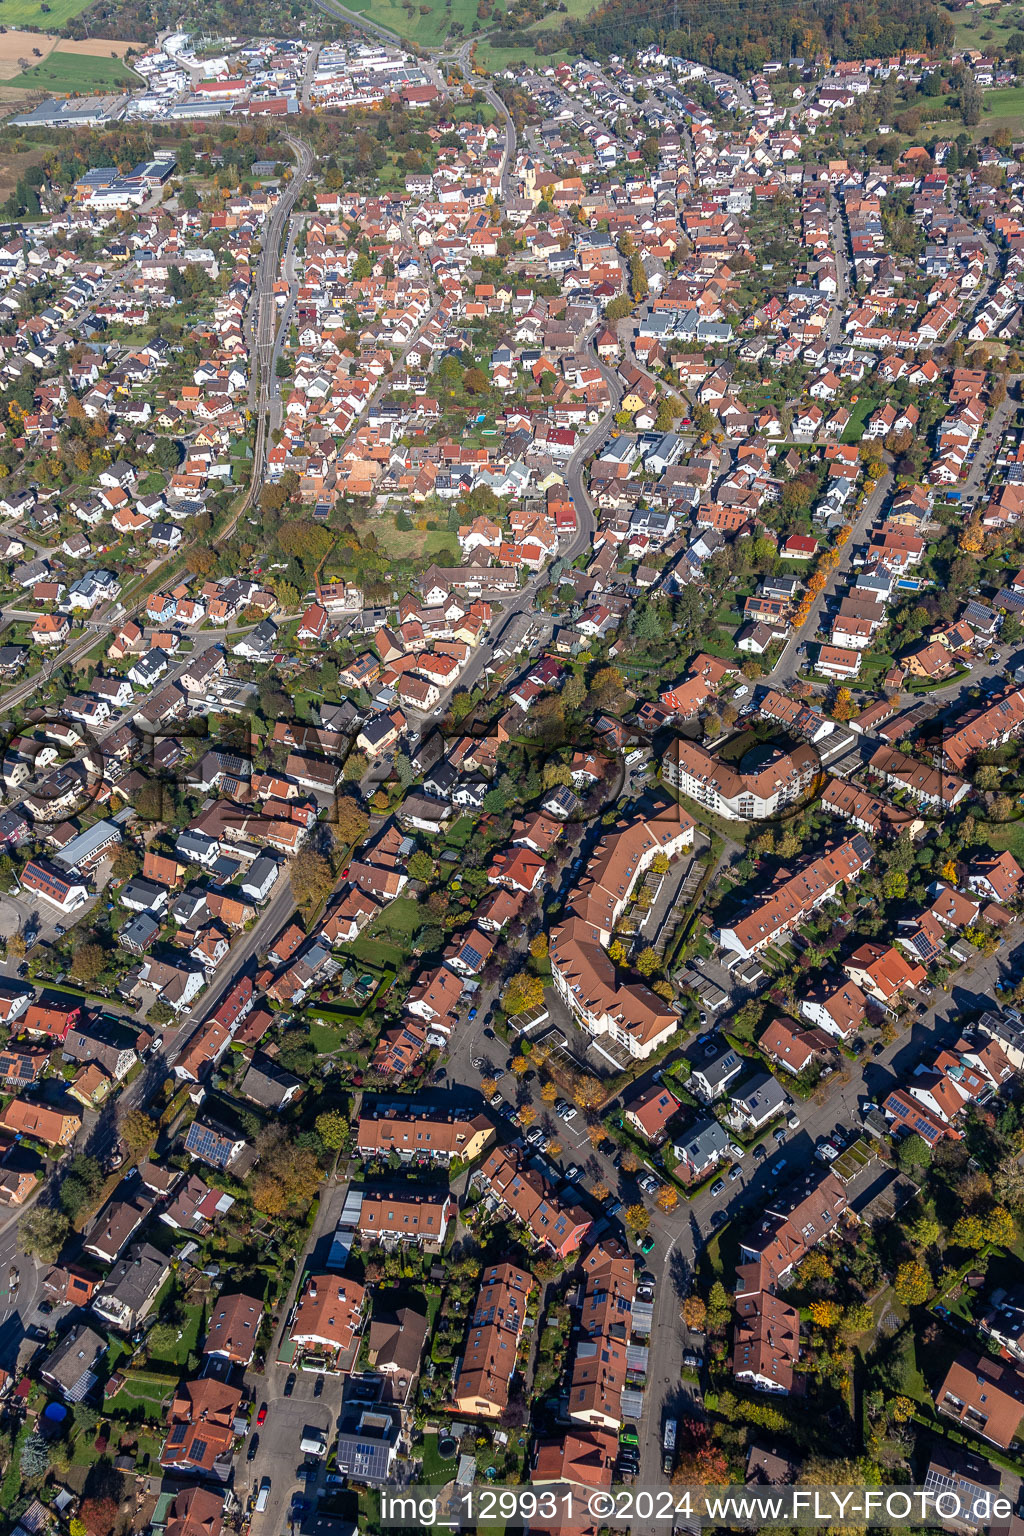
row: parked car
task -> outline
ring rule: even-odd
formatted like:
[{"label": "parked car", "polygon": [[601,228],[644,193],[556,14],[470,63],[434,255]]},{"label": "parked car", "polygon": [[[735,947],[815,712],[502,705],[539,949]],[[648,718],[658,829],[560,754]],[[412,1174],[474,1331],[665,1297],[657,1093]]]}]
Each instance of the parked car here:
[{"label": "parked car", "polygon": [[773,1131],[773,1138],[781,1145],[786,1139],[786,1131],[784,1127],[780,1126]]},{"label": "parked car", "polygon": [[252,1462],[255,1458],[258,1452],[259,1444],[259,1434],[254,1432],[249,1441],[246,1456],[247,1462]]},{"label": "parked car", "polygon": [[267,1404],[264,1401],[259,1408],[256,1420],[256,1424],[259,1428],[265,1423],[268,1410]]},{"label": "parked car", "polygon": [[716,1197],[724,1191],[725,1187],[725,1179],[719,1178],[711,1185],[710,1194],[712,1197]]},{"label": "parked car", "polygon": [[288,1398],[293,1394],[297,1379],[295,1373],[290,1373],[285,1383],[283,1395]]},{"label": "parked car", "polygon": [[742,1167],[738,1164],[734,1164],[729,1171],[729,1177],[730,1181],[734,1181],[741,1177],[743,1172]]}]

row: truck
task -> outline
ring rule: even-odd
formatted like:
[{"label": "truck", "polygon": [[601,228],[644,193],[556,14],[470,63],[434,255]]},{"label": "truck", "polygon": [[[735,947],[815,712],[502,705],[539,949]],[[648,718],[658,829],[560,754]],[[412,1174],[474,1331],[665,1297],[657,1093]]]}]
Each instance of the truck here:
[{"label": "truck", "polygon": [[674,1469],[677,1426],[676,1419],[669,1418],[665,1422],[663,1430],[663,1459],[662,1463],[663,1475],[669,1476]]}]

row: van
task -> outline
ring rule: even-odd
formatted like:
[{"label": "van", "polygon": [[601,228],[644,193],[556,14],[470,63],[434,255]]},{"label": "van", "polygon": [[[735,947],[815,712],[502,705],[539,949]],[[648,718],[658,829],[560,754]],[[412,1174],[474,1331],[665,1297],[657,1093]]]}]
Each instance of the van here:
[{"label": "van", "polygon": [[261,1513],[266,1509],[271,1488],[271,1479],[266,1475],[262,1480],[257,1497],[255,1507],[255,1513]]}]

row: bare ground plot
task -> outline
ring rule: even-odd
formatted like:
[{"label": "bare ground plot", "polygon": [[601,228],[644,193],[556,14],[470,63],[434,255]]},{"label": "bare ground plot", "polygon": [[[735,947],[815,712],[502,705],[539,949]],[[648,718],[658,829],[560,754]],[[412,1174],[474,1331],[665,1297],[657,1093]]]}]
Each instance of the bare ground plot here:
[{"label": "bare ground plot", "polygon": [[15,30],[0,34],[0,80],[10,80],[47,56],[54,50],[58,40],[40,32]]}]

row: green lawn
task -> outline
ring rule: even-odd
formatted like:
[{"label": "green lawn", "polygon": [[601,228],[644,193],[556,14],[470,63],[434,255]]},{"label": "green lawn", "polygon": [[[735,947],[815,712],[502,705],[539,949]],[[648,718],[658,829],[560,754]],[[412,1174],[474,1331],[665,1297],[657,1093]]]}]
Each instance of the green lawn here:
[{"label": "green lawn", "polygon": [[997,854],[1008,849],[1018,861],[1024,860],[1024,818],[1004,823],[986,823],[984,830],[985,840]]},{"label": "green lawn", "polygon": [[439,45],[446,38],[452,22],[461,22],[467,36],[476,17],[476,0],[416,0],[406,0],[405,5],[396,0],[342,0],[348,9],[357,14],[370,16],[376,24],[393,31],[400,36],[426,47]]},{"label": "green lawn", "polygon": [[[61,53],[55,53],[7,83],[12,87],[61,93],[104,91],[138,86],[141,80],[118,59]],[[0,13],[5,8],[6,0],[0,0]]]},{"label": "green lawn", "polygon": [[1018,130],[1024,119],[1024,87],[1017,86],[985,91],[983,95],[982,119],[975,131],[979,134],[989,134],[995,127],[1008,127],[1014,131]]},{"label": "green lawn", "polygon": [[47,4],[38,0],[0,0],[0,23],[8,28],[43,29],[54,31],[62,27],[66,21],[83,11],[92,0],[53,0]]},{"label": "green lawn", "polygon": [[458,818],[449,829],[445,838],[446,846],[456,849],[464,848],[472,834],[475,823],[474,817],[463,815]]},{"label": "green lawn", "polygon": [[457,1458],[443,1460],[438,1453],[438,1434],[426,1434],[422,1448],[422,1482],[427,1485],[443,1485],[453,1477],[457,1466]]},{"label": "green lawn", "polygon": [[1024,30],[1024,7],[1014,4],[999,3],[983,6],[979,5],[958,13],[949,13],[956,32],[955,42],[958,48],[975,48],[984,52],[989,50],[1004,51],[1009,37],[1015,30]]},{"label": "green lawn", "polygon": [[876,409],[877,401],[873,395],[861,393],[851,412],[850,420],[842,435],[841,441],[845,444],[856,443],[860,441],[867,418]]}]

